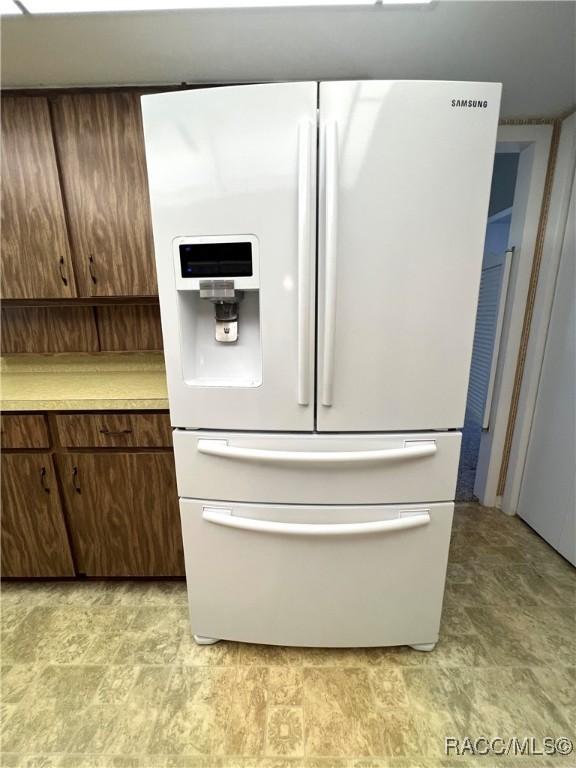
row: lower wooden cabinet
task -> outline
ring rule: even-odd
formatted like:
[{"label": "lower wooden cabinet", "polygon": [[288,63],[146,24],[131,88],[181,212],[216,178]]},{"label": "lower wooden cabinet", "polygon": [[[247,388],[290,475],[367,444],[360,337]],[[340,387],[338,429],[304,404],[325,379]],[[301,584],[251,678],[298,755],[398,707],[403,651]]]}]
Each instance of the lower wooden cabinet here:
[{"label": "lower wooden cabinet", "polygon": [[51,455],[47,453],[3,453],[1,459],[1,498],[2,504],[1,527],[1,574],[6,577],[53,577],[74,576],[75,572]]},{"label": "lower wooden cabinet", "polygon": [[78,571],[89,576],[184,576],[183,552],[173,456],[171,452],[103,452],[58,454],[57,460]]}]

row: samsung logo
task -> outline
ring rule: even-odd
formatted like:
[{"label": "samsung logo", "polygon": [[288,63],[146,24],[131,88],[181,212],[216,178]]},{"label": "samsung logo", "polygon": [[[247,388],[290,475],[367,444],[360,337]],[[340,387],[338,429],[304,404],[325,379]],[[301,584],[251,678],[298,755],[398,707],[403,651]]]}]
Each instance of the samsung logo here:
[{"label": "samsung logo", "polygon": [[452,107],[478,108],[487,108],[488,104],[487,100],[481,101],[482,100],[460,99],[452,99],[451,104]]}]

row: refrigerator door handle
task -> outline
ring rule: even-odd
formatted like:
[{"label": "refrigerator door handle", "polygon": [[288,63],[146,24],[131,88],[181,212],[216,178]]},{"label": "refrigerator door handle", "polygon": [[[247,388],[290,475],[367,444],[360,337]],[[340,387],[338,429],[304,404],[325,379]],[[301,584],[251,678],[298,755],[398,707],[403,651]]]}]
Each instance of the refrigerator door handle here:
[{"label": "refrigerator door handle", "polygon": [[338,186],[338,133],[336,120],[325,123],[325,268],[324,321],[321,402],[322,406],[332,406],[333,396],[336,310],[336,276],[337,254]]},{"label": "refrigerator door handle", "polygon": [[430,509],[408,510],[404,513],[400,510],[399,517],[385,520],[357,523],[313,524],[303,523],[288,523],[234,516],[230,508],[206,507],[202,511],[202,517],[204,521],[227,527],[257,532],[297,536],[341,536],[384,533],[409,529],[430,524]]},{"label": "refrigerator door handle", "polygon": [[310,405],[310,323],[311,301],[311,256],[310,252],[313,184],[314,180],[312,168],[313,154],[312,150],[313,124],[309,119],[299,124],[298,213],[298,385],[297,400],[300,405]]},{"label": "refrigerator door handle", "polygon": [[335,465],[406,460],[421,458],[434,455],[437,451],[437,446],[435,440],[425,441],[406,441],[404,447],[373,450],[345,451],[305,451],[273,450],[229,445],[227,440],[219,439],[200,439],[197,444],[199,453],[225,458],[256,462],[312,464]]}]

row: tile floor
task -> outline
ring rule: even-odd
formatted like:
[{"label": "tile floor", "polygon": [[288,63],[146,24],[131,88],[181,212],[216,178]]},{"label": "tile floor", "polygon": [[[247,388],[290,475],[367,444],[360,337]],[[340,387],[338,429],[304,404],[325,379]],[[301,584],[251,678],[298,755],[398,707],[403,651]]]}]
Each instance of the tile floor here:
[{"label": "tile floor", "polygon": [[424,768],[511,765],[527,768],[576,765],[576,757],[444,757],[444,737],[576,737],[576,572],[521,521],[475,505],[458,507],[454,527],[440,644],[432,654],[405,649],[319,650],[252,646],[226,643],[201,648],[194,645],[188,629],[185,585],[181,582],[4,583],[2,590],[2,690],[3,744],[1,767],[54,768]]}]

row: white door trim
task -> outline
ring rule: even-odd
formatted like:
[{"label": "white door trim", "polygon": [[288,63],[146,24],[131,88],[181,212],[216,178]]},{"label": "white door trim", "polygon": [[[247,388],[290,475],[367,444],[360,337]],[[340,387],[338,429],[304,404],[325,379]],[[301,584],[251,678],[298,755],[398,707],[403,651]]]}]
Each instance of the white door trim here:
[{"label": "white door trim", "polygon": [[527,453],[530,433],[535,406],[554,294],[576,163],[576,113],[562,123],[549,209],[549,214],[543,248],[542,264],[540,271],[520,396],[504,494],[502,500],[502,509],[512,515],[517,512],[523,471]]},{"label": "white door trim", "polygon": [[500,352],[493,391],[489,430],[482,434],[479,454],[474,492],[482,504],[495,507],[497,500],[497,488],[511,404],[525,309],[529,290],[530,278],[545,184],[547,167],[553,129],[553,125],[506,125],[499,128],[497,152],[520,152],[508,247],[515,247],[515,257],[511,272],[507,305],[503,322]]}]

